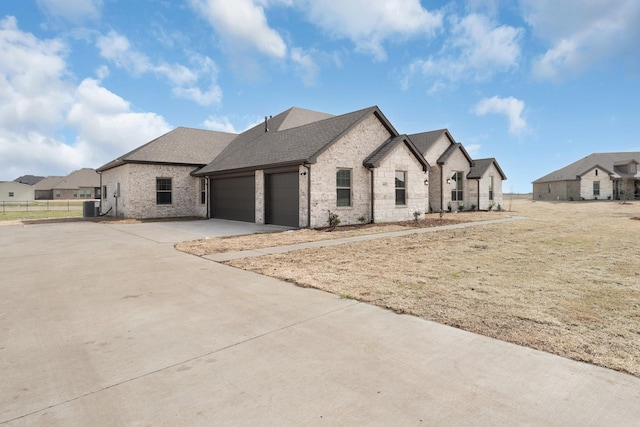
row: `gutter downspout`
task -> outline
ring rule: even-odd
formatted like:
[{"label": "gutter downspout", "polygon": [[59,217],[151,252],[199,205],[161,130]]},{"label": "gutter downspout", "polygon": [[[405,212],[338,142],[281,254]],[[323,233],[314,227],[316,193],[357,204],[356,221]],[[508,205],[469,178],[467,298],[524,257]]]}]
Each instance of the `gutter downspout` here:
[{"label": "gutter downspout", "polygon": [[444,211],[444,205],[443,207],[444,199],[444,189],[443,191],[444,186],[443,173],[443,168],[441,164],[440,167],[440,197],[440,211]]},{"label": "gutter downspout", "polygon": [[477,182],[477,206],[478,212],[480,209],[480,179],[478,179]]},{"label": "gutter downspout", "polygon": [[311,221],[311,171],[310,164],[306,164],[304,163],[302,164],[307,170],[307,228],[312,228],[310,227]]},{"label": "gutter downspout", "polygon": [[103,192],[102,177],[102,172],[96,170],[100,177],[100,190],[99,209],[99,213],[101,216],[102,212],[102,203],[103,197],[102,190]]},{"label": "gutter downspout", "polygon": [[374,172],[373,168],[370,168],[371,178],[371,218],[370,223],[374,224],[375,207],[374,186]]},{"label": "gutter downspout", "polygon": [[211,199],[210,184],[210,180],[208,176],[205,176],[205,185],[206,207],[206,215],[207,219],[211,219]]}]

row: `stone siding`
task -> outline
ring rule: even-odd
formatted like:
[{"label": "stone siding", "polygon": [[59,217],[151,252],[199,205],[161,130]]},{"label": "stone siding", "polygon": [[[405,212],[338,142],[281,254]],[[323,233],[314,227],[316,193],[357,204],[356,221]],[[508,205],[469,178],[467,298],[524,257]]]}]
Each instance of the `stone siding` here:
[{"label": "stone siding", "polygon": [[[377,148],[388,139],[391,135],[376,116],[372,114],[337,141],[318,157],[317,163],[311,165],[311,216],[310,227],[314,228],[328,226],[329,211],[338,215],[342,224],[357,224],[359,217],[363,216],[370,220],[371,206],[371,172],[363,166],[363,161]],[[351,169],[351,206],[345,207],[337,207],[336,172],[338,168]]]},{"label": "stone siding", "polygon": [[457,210],[459,205],[464,205],[464,209],[469,209],[471,204],[476,204],[476,201],[470,199],[470,186],[475,185],[477,186],[475,180],[471,180],[463,179],[463,201],[451,201],[451,184],[446,183],[454,171],[461,171],[464,178],[469,174],[471,166],[467,158],[460,149],[459,149],[452,153],[449,157],[444,165],[441,165],[443,173],[443,182],[442,191],[443,209],[447,210],[450,205],[452,210]]},{"label": "stone siding", "polygon": [[[194,170],[196,166],[154,165],[126,164],[103,172],[102,185],[107,187],[107,193],[103,195],[101,212],[105,213],[111,208],[110,216],[133,218],[205,217],[207,213],[207,205],[200,203],[200,178],[193,177],[189,174]],[[172,203],[168,205],[157,205],[156,200],[156,178],[172,178]],[[120,197],[116,199],[114,195],[118,182],[120,186]]]},{"label": "stone siding", "polygon": [[255,224],[265,224],[265,218],[266,214],[265,209],[265,177],[264,170],[256,170],[255,173]]},{"label": "stone siding", "polygon": [[[477,202],[469,202],[471,203],[475,203],[479,210],[488,210],[490,205],[493,203],[493,209],[497,209],[499,205],[504,208],[503,200],[502,177],[494,164],[491,164],[483,176],[478,180],[479,192],[480,193],[475,195]],[[489,200],[489,185],[491,175],[493,178],[493,200]]]},{"label": "stone siding", "polygon": [[[423,182],[428,178],[428,174],[422,170],[422,166],[405,144],[401,144],[395,151],[384,160],[382,165],[374,170],[374,222],[378,223],[410,220],[414,219],[414,212],[420,212],[421,216],[429,211],[428,194],[428,186]],[[406,204],[400,206],[395,204],[395,171],[406,171]]]},{"label": "stone siding", "polygon": [[[613,198],[613,182],[608,174],[599,168],[595,168],[581,176],[580,185],[580,197],[586,200],[591,200],[596,199],[601,200],[605,200]],[[600,195],[593,195],[593,181],[599,181],[600,185]]]}]

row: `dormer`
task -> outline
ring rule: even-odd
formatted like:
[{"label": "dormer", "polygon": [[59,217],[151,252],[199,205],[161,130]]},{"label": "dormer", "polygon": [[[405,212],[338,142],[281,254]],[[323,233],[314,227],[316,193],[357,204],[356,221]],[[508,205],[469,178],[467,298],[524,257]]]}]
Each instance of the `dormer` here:
[{"label": "dormer", "polygon": [[634,159],[624,160],[614,162],[614,171],[619,174],[630,175],[636,175],[638,171],[638,166],[640,163]]}]

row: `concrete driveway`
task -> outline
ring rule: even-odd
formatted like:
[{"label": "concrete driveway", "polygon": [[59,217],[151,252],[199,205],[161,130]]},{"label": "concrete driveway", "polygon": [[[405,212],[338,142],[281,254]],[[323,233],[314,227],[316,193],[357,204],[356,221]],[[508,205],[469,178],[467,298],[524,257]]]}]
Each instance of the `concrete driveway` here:
[{"label": "concrete driveway", "polygon": [[174,250],[173,244],[178,232],[159,224],[153,229],[146,224],[116,225],[81,222],[0,227],[0,426],[103,425],[107,426],[248,425],[456,425],[605,426],[637,425],[640,415],[640,378],[554,356],[371,306],[229,267]]}]

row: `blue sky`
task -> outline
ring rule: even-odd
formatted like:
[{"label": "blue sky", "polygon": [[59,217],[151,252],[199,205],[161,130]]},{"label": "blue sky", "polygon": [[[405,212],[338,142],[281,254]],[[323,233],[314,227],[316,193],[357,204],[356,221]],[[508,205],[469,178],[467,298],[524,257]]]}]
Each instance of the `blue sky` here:
[{"label": "blue sky", "polygon": [[339,115],[377,104],[398,131],[407,134],[445,128],[476,158],[496,157],[508,177],[503,191],[529,192],[533,180],[596,151],[640,151],[640,4],[638,0],[471,0],[467,1],[355,0],[2,0],[0,7],[0,180],[12,180],[24,174],[65,175],[81,167],[97,167],[178,126],[238,132],[293,106]]}]

